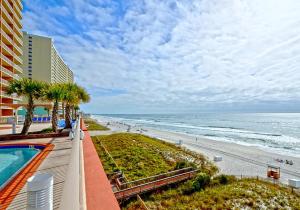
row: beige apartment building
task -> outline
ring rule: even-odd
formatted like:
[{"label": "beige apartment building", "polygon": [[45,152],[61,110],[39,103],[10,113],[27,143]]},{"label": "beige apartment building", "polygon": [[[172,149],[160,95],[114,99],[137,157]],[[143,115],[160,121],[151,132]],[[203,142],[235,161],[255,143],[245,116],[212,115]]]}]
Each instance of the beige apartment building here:
[{"label": "beige apartment building", "polygon": [[13,109],[8,105],[15,103],[19,100],[13,96],[7,95],[5,91],[8,85],[8,82],[13,79],[20,79],[19,75],[22,74],[22,48],[23,42],[22,37],[23,35],[21,30],[22,26],[21,20],[22,20],[22,12],[23,7],[21,1],[22,0],[0,0],[0,40],[0,67],[1,65],[0,72],[0,123],[6,122],[8,118],[13,116]]},{"label": "beige apartment building", "polygon": [[55,47],[53,43],[53,39],[48,37],[41,36],[29,34],[27,32],[23,32],[23,66],[22,64],[23,72],[23,77],[34,79],[51,83],[56,83],[73,82],[73,73],[67,65],[59,54]]}]

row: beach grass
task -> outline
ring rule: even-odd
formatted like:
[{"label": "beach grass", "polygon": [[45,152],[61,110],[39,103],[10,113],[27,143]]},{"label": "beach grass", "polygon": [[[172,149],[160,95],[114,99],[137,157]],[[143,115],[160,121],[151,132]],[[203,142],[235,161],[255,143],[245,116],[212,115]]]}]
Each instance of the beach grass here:
[{"label": "beach grass", "polygon": [[[132,181],[173,170],[181,163],[186,161],[201,171],[198,176],[190,180],[165,187],[159,190],[141,195],[148,209],[252,209],[300,209],[300,197],[287,188],[278,186],[268,182],[255,179],[238,179],[233,176],[221,175],[216,176],[217,168],[202,155],[197,153],[192,152],[176,145],[153,138],[139,134],[125,133],[114,134],[92,137],[98,153],[107,174],[111,173],[117,170],[122,170],[128,181]],[[133,198],[123,204],[121,209],[134,210],[141,209],[141,203]],[[208,182],[207,177],[213,177]]]},{"label": "beach grass", "polygon": [[[217,168],[202,155],[182,148],[170,143],[169,143],[153,138],[139,134],[125,133],[120,133],[116,134],[93,137],[93,141],[101,160],[107,174],[111,173],[117,169],[121,170],[129,181],[131,181],[167,172],[176,169],[181,165],[195,167],[211,175],[216,173]],[[112,160],[105,152],[104,147],[109,152],[115,163]],[[187,164],[179,164],[183,162]]]},{"label": "beach grass", "polygon": [[90,118],[85,118],[84,121],[86,125],[88,130],[91,131],[103,131],[108,130],[110,129],[100,124],[95,120]]},{"label": "beach grass", "polygon": [[[176,188],[170,188],[147,195],[142,196],[143,199],[146,205],[149,209],[177,209],[175,210],[184,209],[300,209],[300,199],[299,195],[292,193],[290,189],[278,186],[268,182],[247,178],[249,179],[234,180],[226,184],[212,184],[204,189],[196,192],[190,192],[186,190],[191,188],[191,184],[193,180],[188,181],[180,185]],[[132,202],[123,209],[128,209],[133,210],[138,209],[139,202]]]}]

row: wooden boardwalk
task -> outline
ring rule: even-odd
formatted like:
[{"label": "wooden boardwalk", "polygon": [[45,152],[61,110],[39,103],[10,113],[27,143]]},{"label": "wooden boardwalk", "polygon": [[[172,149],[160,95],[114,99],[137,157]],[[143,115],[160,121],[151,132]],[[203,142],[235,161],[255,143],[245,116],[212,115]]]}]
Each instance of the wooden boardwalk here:
[{"label": "wooden boardwalk", "polygon": [[[71,149],[72,149],[71,145],[71,141],[66,138],[56,138],[52,139],[39,139],[25,140],[21,142],[27,142],[36,143],[51,143],[55,145],[53,149],[46,158],[37,169],[36,173],[49,173],[53,174],[54,178],[54,209],[58,209],[60,204],[62,192],[66,174],[68,168],[70,157]],[[19,193],[18,193],[7,209],[16,210],[26,209],[27,196],[26,189],[26,184],[24,186]],[[10,142],[5,143],[15,143],[15,141]],[[21,141],[17,142],[20,143]]]},{"label": "wooden boardwalk", "polygon": [[117,199],[120,200],[126,199],[134,196],[160,188],[164,186],[182,181],[189,179],[193,177],[197,174],[198,170],[193,170],[187,172],[183,171],[183,173],[178,173],[175,175],[163,178],[158,179],[150,182],[138,185],[125,189],[118,191],[114,193]]}]

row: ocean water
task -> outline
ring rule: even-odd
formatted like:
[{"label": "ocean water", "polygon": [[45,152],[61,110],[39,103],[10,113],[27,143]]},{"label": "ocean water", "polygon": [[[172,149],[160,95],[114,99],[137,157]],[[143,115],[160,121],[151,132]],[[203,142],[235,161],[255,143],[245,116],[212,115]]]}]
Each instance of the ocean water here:
[{"label": "ocean water", "polygon": [[290,155],[300,157],[300,113],[217,113],[202,113],[200,114],[135,114],[101,115],[94,115],[95,118],[99,117],[111,118],[131,125],[144,126],[157,129],[177,132],[200,136],[216,140],[236,143],[251,146],[257,146],[263,149]]}]

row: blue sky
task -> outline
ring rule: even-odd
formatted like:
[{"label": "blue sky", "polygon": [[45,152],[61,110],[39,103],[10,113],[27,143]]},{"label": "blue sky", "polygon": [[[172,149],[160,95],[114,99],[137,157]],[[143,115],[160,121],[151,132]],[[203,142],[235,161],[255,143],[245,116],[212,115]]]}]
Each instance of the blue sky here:
[{"label": "blue sky", "polygon": [[81,107],[86,111],[94,113],[160,113],[216,111],[246,111],[287,112],[300,111],[300,1],[295,0],[130,0],[24,0],[24,30],[35,34],[53,37],[57,48],[62,56],[75,73],[76,82],[85,87],[92,96],[92,102]]}]

